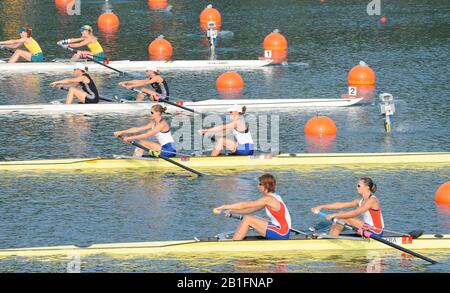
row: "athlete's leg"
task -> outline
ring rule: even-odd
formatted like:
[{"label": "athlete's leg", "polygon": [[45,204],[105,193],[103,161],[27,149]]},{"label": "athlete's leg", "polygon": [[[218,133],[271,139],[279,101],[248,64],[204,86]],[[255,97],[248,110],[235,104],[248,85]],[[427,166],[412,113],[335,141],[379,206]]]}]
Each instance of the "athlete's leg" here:
[{"label": "athlete's leg", "polygon": [[30,63],[32,55],[30,52],[18,49],[14,53],[10,58],[8,62],[11,63],[16,63],[21,58],[22,58]]},{"label": "athlete's leg", "polygon": [[[344,227],[343,225],[335,223],[333,223],[330,229],[329,235],[335,236],[339,236],[342,231]],[[362,227],[364,223],[361,219],[357,218],[347,218],[349,219],[345,219],[344,221],[349,224],[357,227],[360,228]]]},{"label": "athlete's leg", "polygon": [[244,239],[247,234],[250,227],[257,231],[260,235],[265,236],[268,224],[268,221],[259,217],[251,215],[245,215],[240,223],[237,228],[235,233],[233,237],[233,240],[240,240]]},{"label": "athlete's leg", "polygon": [[81,103],[85,103],[85,98],[86,100],[87,93],[79,89],[72,87],[70,87],[68,93],[66,101],[66,104],[72,104],[75,97]]},{"label": "athlete's leg", "polygon": [[236,152],[235,151],[238,145],[238,143],[233,140],[227,139],[222,137],[221,139],[220,137],[211,153],[211,156],[217,156],[219,155],[221,150],[225,147],[232,152]]},{"label": "athlete's leg", "polygon": [[150,100],[154,101],[158,101],[158,96],[156,92],[152,90],[146,88],[142,88],[141,91],[147,94],[148,94]]}]

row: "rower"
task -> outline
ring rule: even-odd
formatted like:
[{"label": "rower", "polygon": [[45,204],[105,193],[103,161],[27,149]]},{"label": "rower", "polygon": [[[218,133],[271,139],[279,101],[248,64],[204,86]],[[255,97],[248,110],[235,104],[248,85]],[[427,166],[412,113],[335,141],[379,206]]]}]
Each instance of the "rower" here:
[{"label": "rower", "polygon": [[[15,63],[21,58],[29,62],[46,62],[41,48],[37,42],[32,36],[32,29],[23,27],[18,30],[21,39],[14,39],[6,41],[0,42],[0,46],[12,49],[16,49],[13,54],[10,58],[8,62],[11,63]],[[18,49],[22,44],[29,51]]]},{"label": "rower", "polygon": [[[378,188],[371,178],[363,177],[357,182],[357,191],[361,197],[349,202],[337,202],[329,204],[317,206],[311,209],[312,212],[317,213],[322,209],[340,209],[357,207],[356,209],[344,212],[340,212],[327,215],[328,220],[335,218],[344,220],[347,223],[361,229],[368,230],[376,235],[381,237],[383,233],[384,225],[380,202],[378,200],[373,194]],[[338,223],[333,223],[330,230],[329,234],[333,236],[338,236],[343,230],[344,226]],[[356,217],[362,214],[362,219]]]},{"label": "rower", "polygon": [[94,36],[92,27],[88,25],[85,25],[80,28],[81,38],[77,38],[69,39],[58,41],[58,45],[62,46],[64,48],[70,47],[71,48],[77,48],[81,47],[86,46],[88,47],[90,51],[78,51],[71,59],[72,62],[81,60],[82,59],[86,59],[86,57],[91,57],[94,61],[101,62],[107,60],[107,58],[102,47],[99,42],[97,37]]},{"label": "rower", "polygon": [[[275,193],[276,180],[272,174],[263,174],[259,179],[258,189],[262,193],[262,197],[254,201],[233,203],[233,204],[223,205],[215,208],[214,213],[218,214],[223,210],[227,216],[234,213],[245,215],[238,226],[232,240],[243,240],[251,227],[266,239],[281,240],[289,239],[291,226],[291,219],[290,214],[285,204],[280,196]],[[270,221],[253,215],[250,215],[262,209],[264,208]]]},{"label": "rower", "polygon": [[[177,152],[174,140],[168,123],[162,118],[162,114],[166,112],[166,108],[158,104],[152,106],[151,111],[151,119],[149,123],[143,126],[114,132],[115,137],[123,137],[123,140],[127,142],[131,142],[135,140],[139,140],[139,144],[153,151],[160,152],[160,154],[166,157],[175,157]],[[143,154],[143,150],[139,148],[136,148],[133,157],[141,157]],[[155,137],[158,142],[146,141],[146,139],[151,137]],[[123,136],[128,134],[131,136]],[[151,151],[149,155],[152,155]],[[141,133],[143,134],[136,134]]]},{"label": "rower", "polygon": [[[148,76],[146,79],[140,80],[132,80],[120,82],[118,85],[130,90],[134,88],[139,88],[144,93],[139,93],[136,97],[136,101],[143,101],[146,93],[152,101],[159,101],[161,97],[168,100],[169,98],[169,89],[167,84],[166,79],[161,76],[157,67],[153,66],[149,66],[145,71]],[[153,90],[144,87],[148,85],[152,86]]]},{"label": "rower", "polygon": [[80,103],[91,104],[99,102],[99,94],[96,86],[93,80],[87,72],[87,67],[80,63],[76,63],[74,67],[74,78],[68,78],[56,81],[51,83],[50,86],[53,87],[64,85],[68,85],[69,87],[66,102],[66,104],[72,104],[75,97]]},{"label": "rower", "polygon": [[246,111],[246,106],[241,107],[235,104],[228,109],[231,121],[230,123],[207,129],[200,129],[199,132],[202,135],[218,133],[225,134],[232,131],[235,140],[228,139],[224,137],[219,138],[210,156],[218,156],[223,148],[224,147],[231,151],[230,155],[253,155],[254,151],[254,143],[250,132],[248,123],[245,120],[243,116]]}]

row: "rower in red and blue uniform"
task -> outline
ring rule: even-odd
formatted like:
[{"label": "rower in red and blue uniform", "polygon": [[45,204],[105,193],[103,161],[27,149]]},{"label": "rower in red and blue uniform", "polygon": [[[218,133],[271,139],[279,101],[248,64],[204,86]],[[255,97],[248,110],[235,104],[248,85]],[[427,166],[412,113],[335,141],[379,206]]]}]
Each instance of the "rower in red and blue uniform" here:
[{"label": "rower in red and blue uniform", "polygon": [[[169,157],[175,157],[177,153],[174,140],[168,123],[162,118],[162,114],[166,112],[166,108],[158,104],[152,106],[151,111],[152,118],[148,124],[141,127],[136,127],[121,131],[113,132],[116,137],[121,136],[125,142],[130,142],[136,140],[140,140],[139,143],[152,151],[159,152],[162,156]],[[134,157],[139,157],[143,155],[143,149],[137,148],[134,153]],[[156,137],[157,142],[144,140],[151,137]],[[128,136],[123,136],[126,134],[135,134]]]},{"label": "rower in red and blue uniform", "polygon": [[[362,177],[357,184],[357,191],[362,198],[358,198],[350,202],[337,202],[329,204],[317,206],[311,209],[312,212],[317,213],[322,209],[340,209],[356,207],[356,209],[327,215],[328,220],[335,218],[344,220],[348,224],[352,225],[364,230],[367,230],[379,237],[383,236],[384,222],[381,210],[381,205],[377,198],[372,194],[376,192],[377,186],[370,177]],[[338,223],[333,223],[330,230],[329,235],[338,236],[345,227]],[[362,219],[358,218],[361,214]]]},{"label": "rower in red and blue uniform", "polygon": [[[280,196],[275,193],[276,180],[272,174],[265,174],[260,177],[258,186],[259,190],[262,194],[262,197],[254,201],[234,203],[234,204],[223,205],[215,208],[214,213],[219,214],[222,210],[227,214],[243,214],[245,215],[238,226],[232,240],[243,240],[247,234],[250,228],[252,228],[267,239],[276,240],[282,240],[289,239],[291,226],[291,219],[290,214],[285,204]],[[266,213],[270,220],[268,220],[252,215],[250,215],[262,209],[265,209]]]}]

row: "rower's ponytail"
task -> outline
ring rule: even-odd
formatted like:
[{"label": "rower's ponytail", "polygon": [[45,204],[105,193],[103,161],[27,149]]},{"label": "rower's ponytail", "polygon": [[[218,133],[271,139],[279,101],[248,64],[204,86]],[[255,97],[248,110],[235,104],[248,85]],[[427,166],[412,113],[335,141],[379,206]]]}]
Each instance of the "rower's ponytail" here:
[{"label": "rower's ponytail", "polygon": [[359,179],[364,182],[365,185],[369,187],[369,190],[373,193],[375,193],[377,190],[377,186],[373,181],[371,178],[367,177],[363,177]]},{"label": "rower's ponytail", "polygon": [[152,106],[152,110],[158,112],[162,114],[166,113],[167,109],[167,107],[163,107],[163,106],[159,104],[156,104]]},{"label": "rower's ponytail", "polygon": [[241,111],[240,114],[243,115],[244,115],[247,109],[246,106],[243,106]]}]

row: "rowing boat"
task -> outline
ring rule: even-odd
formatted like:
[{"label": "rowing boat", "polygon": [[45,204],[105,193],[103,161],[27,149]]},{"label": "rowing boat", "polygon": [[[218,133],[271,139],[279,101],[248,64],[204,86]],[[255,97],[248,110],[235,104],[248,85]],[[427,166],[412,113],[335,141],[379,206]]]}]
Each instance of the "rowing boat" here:
[{"label": "rowing boat", "polygon": [[[238,253],[268,253],[316,251],[349,251],[347,252],[374,250],[392,250],[392,247],[379,242],[355,236],[348,236],[313,239],[302,236],[292,236],[290,240],[265,240],[258,237],[248,237],[244,241],[221,240],[215,237],[188,240],[143,242],[100,244],[96,244],[81,247],[73,245],[45,247],[0,249],[0,258],[19,256],[24,257],[39,257],[63,255],[80,255],[80,256],[101,254],[116,255],[139,255],[152,256],[168,254],[189,254],[193,255],[225,253],[229,254]],[[412,250],[450,250],[450,235],[435,235],[427,234],[414,239],[406,236],[394,236],[382,237],[386,240]]]},{"label": "rowing boat", "polygon": [[[299,167],[338,166],[345,166],[359,168],[363,165],[397,165],[419,166],[439,164],[450,165],[450,152],[428,152],[414,153],[334,153],[282,154],[275,156],[268,154],[262,154],[251,156],[220,156],[216,157],[204,156],[198,156],[173,158],[173,160],[190,168],[232,170],[238,169],[271,168],[277,169],[281,168],[294,169]],[[108,172],[121,169],[144,169],[161,171],[168,170],[172,171],[178,167],[164,160],[153,158],[133,158],[125,156],[115,156],[111,158],[86,158],[16,161],[0,161],[0,171],[95,171]]]},{"label": "rowing boat", "polygon": [[[222,69],[245,68],[255,68],[265,66],[270,64],[273,60],[187,60],[165,61],[138,61],[123,60],[119,61],[111,61],[107,65],[118,70],[127,71],[143,71],[150,66],[155,66],[160,69],[170,70],[171,69],[191,69],[195,70],[204,69]],[[72,72],[74,63],[65,61],[66,62],[37,62],[15,63],[0,63],[0,72],[56,72]],[[111,71],[107,67],[88,61],[85,63],[90,72],[107,71]]]},{"label": "rowing boat", "polygon": [[[224,111],[234,104],[246,105],[249,111],[256,110],[288,110],[298,108],[338,107],[344,107],[357,104],[363,98],[355,98],[353,99],[252,99],[222,100],[212,99],[194,102],[176,102],[177,104],[196,111],[208,112],[219,111]],[[124,101],[120,102],[102,102],[98,104],[47,104],[11,105],[0,105],[0,114],[20,113],[29,114],[77,113],[121,113],[140,112],[151,109],[155,102],[148,102]],[[178,107],[166,104],[168,112],[172,112],[185,111]]]}]

